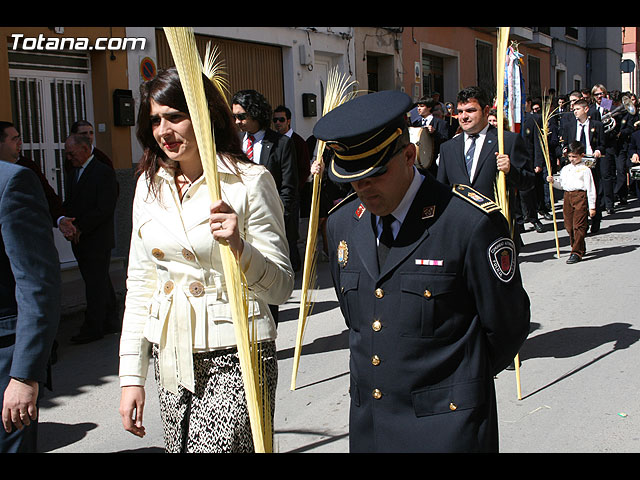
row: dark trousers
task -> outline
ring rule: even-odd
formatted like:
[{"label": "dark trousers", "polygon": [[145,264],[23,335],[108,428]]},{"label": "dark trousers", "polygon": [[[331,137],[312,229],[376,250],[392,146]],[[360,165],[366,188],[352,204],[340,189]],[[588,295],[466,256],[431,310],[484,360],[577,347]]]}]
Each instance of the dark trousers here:
[{"label": "dark trousers", "polygon": [[535,187],[525,191],[519,191],[519,195],[522,209],[523,222],[533,222],[538,220],[537,200]]},{"label": "dark trousers", "polygon": [[615,170],[616,174],[614,188],[614,197],[622,197],[626,198],[628,193],[627,178],[628,167],[627,158],[627,152],[624,148],[623,151],[617,154],[615,158]]},{"label": "dark trousers", "polygon": [[615,155],[608,152],[600,157],[597,161],[595,168],[599,170],[600,176],[600,184],[597,191],[598,203],[600,204],[600,208],[606,210],[613,208],[614,204],[614,189],[616,181],[616,168]]},{"label": "dark trousers", "polygon": [[119,330],[116,308],[116,297],[109,273],[111,254],[110,250],[79,248],[74,245],[73,250],[82,277],[85,284],[86,308],[84,321],[80,333],[84,335],[93,335],[98,336]]},{"label": "dark trousers", "polygon": [[535,185],[537,206],[538,212],[544,213],[551,211],[550,186],[546,179],[549,175],[546,165],[542,167],[542,171],[535,174]]},{"label": "dark trousers", "polygon": [[579,190],[577,191],[564,191],[563,215],[564,225],[569,235],[571,246],[571,253],[576,254],[582,258],[586,251],[585,241],[588,225],[588,204],[586,191]]}]

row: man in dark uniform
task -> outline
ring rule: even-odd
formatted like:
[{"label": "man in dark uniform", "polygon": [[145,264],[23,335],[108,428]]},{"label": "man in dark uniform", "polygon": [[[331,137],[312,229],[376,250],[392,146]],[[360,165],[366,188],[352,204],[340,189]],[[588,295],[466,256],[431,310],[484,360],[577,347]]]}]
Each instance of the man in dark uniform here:
[{"label": "man in dark uniform", "polygon": [[335,153],[327,168],[332,181],[349,182],[356,191],[330,213],[328,223],[329,251],[332,276],[342,312],[349,328],[350,362],[350,451],[355,452],[470,452],[499,450],[494,376],[511,363],[529,332],[529,299],[522,286],[514,244],[510,238],[507,224],[496,204],[468,187],[443,185],[427,172],[419,172],[414,165],[416,150],[409,140],[404,117],[412,105],[408,95],[395,91],[385,91],[357,97],[334,109],[319,120],[313,134]]}]

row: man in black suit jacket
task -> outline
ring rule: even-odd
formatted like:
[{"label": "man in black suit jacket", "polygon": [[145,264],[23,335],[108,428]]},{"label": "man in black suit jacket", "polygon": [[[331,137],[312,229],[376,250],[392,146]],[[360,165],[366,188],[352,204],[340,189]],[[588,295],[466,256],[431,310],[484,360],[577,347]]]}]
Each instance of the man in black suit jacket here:
[{"label": "man in black suit jacket", "polygon": [[74,232],[65,237],[72,242],[72,249],[85,284],[86,300],[85,318],[79,333],[71,339],[73,343],[85,343],[102,338],[104,334],[116,332],[120,329],[117,313],[115,294],[109,273],[111,250],[115,246],[114,225],[114,213],[117,197],[117,184],[114,170],[95,159],[91,152],[91,144],[85,135],[71,135],[65,143],[65,153],[74,168],[73,176],[67,180],[67,191],[64,206],[67,219],[71,218],[73,222]]},{"label": "man in black suit jacket", "polygon": [[381,91],[352,99],[320,118],[313,134],[335,152],[326,170],[333,181],[351,184],[357,195],[351,195],[330,213],[328,220],[330,266],[336,294],[349,331],[350,363],[350,395],[349,440],[351,452],[497,452],[499,439],[494,376],[511,362],[529,332],[529,298],[523,289],[513,243],[504,216],[492,201],[466,187],[450,187],[437,182],[429,172],[421,173],[415,166],[416,148],[410,141],[404,118],[411,105],[409,96],[399,91]]},{"label": "man in black suit jacket", "polygon": [[[597,192],[596,211],[596,215],[592,219],[590,233],[595,233],[599,230],[602,217],[603,208],[607,207],[606,200],[607,196],[605,190],[603,179],[603,171],[600,167],[602,166],[606,147],[606,139],[602,122],[593,119],[589,117],[589,106],[585,99],[575,100],[572,107],[573,109],[574,121],[569,121],[568,119],[563,122],[563,130],[561,134],[562,142],[558,147],[557,156],[562,158],[565,154],[566,148],[565,146],[575,140],[579,141],[585,145],[585,150],[587,155],[592,155],[596,160],[596,164],[592,171]],[[585,133],[583,138],[582,134],[583,129]],[[606,162],[604,169],[607,170]]]},{"label": "man in black suit jacket", "polygon": [[0,280],[0,388],[3,428],[0,434],[0,452],[35,452],[37,437],[37,410],[40,385],[47,380],[47,363],[56,334],[60,315],[60,269],[58,255],[53,238],[51,220],[44,193],[35,174],[27,168],[1,160],[0,165]]},{"label": "man in black suit jacket", "polygon": [[[450,185],[461,184],[470,186],[492,200],[496,201],[496,179],[500,171],[505,172],[510,205],[515,205],[516,190],[528,190],[534,186],[534,175],[528,164],[528,155],[522,135],[508,131],[504,131],[504,154],[499,154],[497,129],[488,123],[488,115],[491,108],[487,94],[481,88],[473,86],[460,91],[457,98],[458,119],[463,132],[441,145],[437,179],[441,182]],[[474,136],[476,136],[473,155],[469,155]]]},{"label": "man in black suit jacket", "polygon": [[[273,176],[284,208],[285,225],[287,238],[290,245],[297,241],[298,231],[298,221],[296,213],[299,208],[298,184],[299,180],[294,146],[291,139],[269,128],[272,118],[272,108],[264,96],[255,90],[243,90],[236,93],[232,98],[232,113],[243,138],[243,149],[251,161],[265,166]],[[270,308],[277,324],[278,318],[278,307],[274,305]]]},{"label": "man in black suit jacket", "polygon": [[[292,220],[292,226],[294,222],[299,226],[300,213],[303,208],[302,201],[305,190],[310,174],[311,158],[307,143],[299,134],[295,132],[291,126],[292,113],[288,107],[281,105],[274,110],[273,119],[274,129],[279,133],[290,138],[293,142],[296,161],[296,166],[298,173],[298,207],[295,213],[295,220]],[[294,271],[298,271],[302,265],[301,258],[297,246],[297,241],[299,238],[299,232],[297,228],[291,230],[291,237],[289,238],[290,258]]]},{"label": "man in black suit jacket", "polygon": [[412,125],[414,127],[420,127],[425,128],[430,135],[433,141],[433,158],[434,160],[428,170],[435,176],[437,173],[437,166],[435,160],[438,156],[441,144],[449,139],[449,129],[447,123],[441,118],[433,114],[434,107],[439,104],[434,97],[425,96],[417,101],[417,111],[420,116]]}]

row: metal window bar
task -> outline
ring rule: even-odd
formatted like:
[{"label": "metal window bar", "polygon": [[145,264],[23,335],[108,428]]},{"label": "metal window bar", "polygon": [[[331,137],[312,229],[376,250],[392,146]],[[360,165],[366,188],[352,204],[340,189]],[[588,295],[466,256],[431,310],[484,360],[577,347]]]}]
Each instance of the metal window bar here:
[{"label": "metal window bar", "polygon": [[45,158],[46,152],[43,145],[42,104],[42,83],[37,79],[25,77],[12,77],[11,79],[14,99],[15,103],[14,108],[15,121],[21,133],[23,143],[22,150],[23,154],[38,164],[40,169],[44,173]]}]

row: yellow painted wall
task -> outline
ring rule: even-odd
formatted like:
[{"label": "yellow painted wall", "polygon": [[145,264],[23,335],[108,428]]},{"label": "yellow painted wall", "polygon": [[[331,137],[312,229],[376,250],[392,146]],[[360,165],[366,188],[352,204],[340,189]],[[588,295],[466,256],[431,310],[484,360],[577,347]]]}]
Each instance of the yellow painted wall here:
[{"label": "yellow painted wall", "polygon": [[[112,56],[110,51],[90,51],[95,138],[96,146],[110,156],[116,168],[131,168],[131,144],[130,127],[114,126],[113,93],[114,89],[128,89],[127,66],[127,51],[115,51]],[[125,27],[64,27],[64,33],[60,36],[48,27],[4,27],[0,28],[0,118],[11,120],[11,109],[8,52],[9,46],[13,44],[12,34],[20,33],[28,38],[37,37],[41,34],[46,38],[60,37],[87,38],[92,42],[101,37],[108,38],[125,38]],[[101,122],[107,126],[105,132],[98,132],[98,126]]]}]

